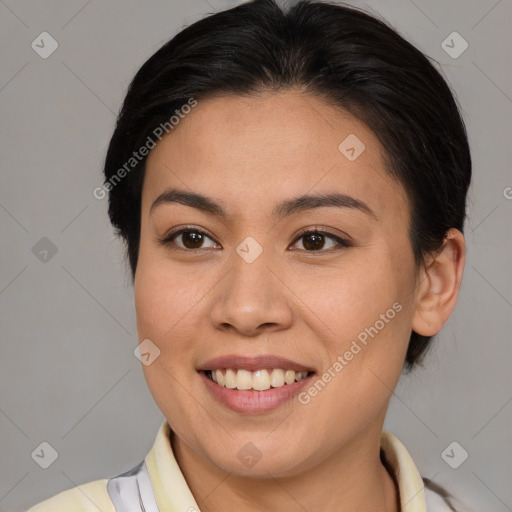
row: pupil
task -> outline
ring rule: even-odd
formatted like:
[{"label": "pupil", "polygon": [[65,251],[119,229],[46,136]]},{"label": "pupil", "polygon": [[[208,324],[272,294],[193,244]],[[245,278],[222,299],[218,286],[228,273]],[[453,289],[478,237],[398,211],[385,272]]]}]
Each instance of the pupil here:
[{"label": "pupil", "polygon": [[[323,235],[316,233],[314,233],[306,236],[303,243],[306,249],[310,248],[314,249],[318,249],[323,247]],[[312,244],[309,243],[310,240],[314,240]]]},{"label": "pupil", "polygon": [[[199,248],[202,242],[202,238],[203,238],[202,234],[195,232],[185,232],[181,235],[183,236],[183,241],[184,245],[188,248]],[[191,247],[188,245],[189,243]]]}]

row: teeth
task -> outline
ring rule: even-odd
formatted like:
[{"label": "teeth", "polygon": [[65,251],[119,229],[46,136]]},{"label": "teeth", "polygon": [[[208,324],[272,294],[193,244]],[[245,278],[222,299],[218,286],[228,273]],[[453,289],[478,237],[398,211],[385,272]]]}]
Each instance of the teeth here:
[{"label": "teeth", "polygon": [[258,370],[253,372],[241,369],[225,369],[227,370],[217,369],[207,373],[213,381],[219,385],[230,389],[247,390],[252,389],[262,391],[291,384],[297,381],[301,381],[307,377],[308,372],[296,372],[292,370],[274,369],[271,371],[264,369]]},{"label": "teeth", "polygon": [[264,369],[263,370],[259,370],[254,373],[252,377],[252,385],[253,389],[261,391],[269,389],[271,387],[270,378],[269,372]]},{"label": "teeth", "polygon": [[284,385],[285,384],[284,371],[280,369],[274,369],[271,374],[270,381],[271,386],[274,387],[280,387]]},{"label": "teeth", "polygon": [[236,373],[231,369],[227,369],[226,372],[224,380],[225,386],[226,387],[232,389],[236,388],[237,383],[236,382]]},{"label": "teeth", "polygon": [[238,370],[237,374],[236,375],[236,389],[243,390],[248,390],[252,388],[252,375],[250,371],[242,370]]},{"label": "teeth", "polygon": [[295,372],[291,370],[287,370],[284,375],[284,379],[286,384],[292,384],[295,380]]}]

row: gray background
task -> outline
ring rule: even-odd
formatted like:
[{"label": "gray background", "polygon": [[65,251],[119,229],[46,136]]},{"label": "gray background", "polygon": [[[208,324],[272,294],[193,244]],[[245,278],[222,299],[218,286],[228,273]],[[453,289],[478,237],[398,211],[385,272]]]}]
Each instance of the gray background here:
[{"label": "gray background", "polygon": [[[133,354],[137,341],[132,289],[123,262],[122,245],[114,238],[106,213],[107,201],[94,199],[91,191],[102,183],[101,168],[116,116],[130,79],[147,58],[180,29],[209,13],[240,3],[217,0],[166,1],[162,0],[56,1],[0,0],[0,70],[1,160],[0,193],[0,309],[2,330],[0,368],[0,509],[15,512],[74,485],[120,473],[140,462],[149,450],[163,417],[146,388],[140,363]],[[510,121],[512,109],[511,38],[512,2],[508,0],[388,0],[352,3],[373,9],[394,25],[410,41],[437,61],[458,97],[469,132],[474,168],[467,227],[468,257],[460,298],[456,309],[426,361],[426,368],[403,377],[395,393],[385,426],[406,444],[422,474],[443,484],[476,511],[512,511],[511,461],[512,391],[510,331],[512,327],[511,238],[512,193]],[[444,449],[456,440],[470,455],[458,469],[453,469],[440,457]],[[58,459],[47,469],[40,468],[30,455],[44,440],[58,451]],[[30,45],[45,30],[60,44],[53,55],[43,60]],[[459,58],[449,57],[440,44],[455,30],[470,44]],[[58,248],[45,258],[33,248],[45,236]]]}]

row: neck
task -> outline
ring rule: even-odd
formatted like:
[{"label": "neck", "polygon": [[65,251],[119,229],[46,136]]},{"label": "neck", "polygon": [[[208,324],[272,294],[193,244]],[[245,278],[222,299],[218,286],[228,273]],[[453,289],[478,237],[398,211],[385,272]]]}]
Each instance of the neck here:
[{"label": "neck", "polygon": [[354,512],[362,510],[366,512],[399,512],[400,506],[396,482],[384,465],[380,456],[380,436],[382,425],[380,424],[360,433],[347,446],[343,446],[334,451],[318,465],[293,476],[275,477],[269,473],[266,478],[252,478],[237,476],[222,470],[194,451],[171,431],[171,442],[176,459],[201,510],[212,512],[223,512],[227,509],[236,510],[240,512],[267,512],[282,509],[313,512],[322,512],[327,509]]}]

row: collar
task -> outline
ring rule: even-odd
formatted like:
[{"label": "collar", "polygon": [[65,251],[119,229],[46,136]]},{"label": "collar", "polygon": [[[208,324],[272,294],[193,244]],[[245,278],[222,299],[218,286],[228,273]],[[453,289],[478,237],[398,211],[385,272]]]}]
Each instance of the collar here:
[{"label": "collar", "polygon": [[[199,508],[183,475],[174,456],[169,439],[171,430],[169,423],[165,419],[159,429],[152,448],[145,460],[157,505],[159,510],[172,512],[177,511],[190,511],[199,512]],[[427,512],[423,481],[410,455],[404,445],[392,434],[383,430],[381,436],[381,451],[389,468],[392,472],[398,486],[400,503],[402,512]]]}]

